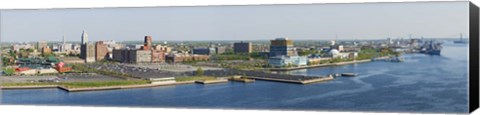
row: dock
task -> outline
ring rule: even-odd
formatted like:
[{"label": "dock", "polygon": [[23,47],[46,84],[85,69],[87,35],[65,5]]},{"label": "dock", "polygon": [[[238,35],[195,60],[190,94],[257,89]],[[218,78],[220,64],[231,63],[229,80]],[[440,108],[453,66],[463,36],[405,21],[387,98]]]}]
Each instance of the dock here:
[{"label": "dock", "polygon": [[199,80],[195,81],[195,83],[202,84],[212,84],[221,83],[225,83],[229,81],[226,79],[218,79],[216,80]]},{"label": "dock", "polygon": [[246,77],[248,78],[258,80],[270,81],[281,82],[289,83],[302,84],[309,84],[319,82],[327,81],[335,79],[332,77],[334,76],[328,76],[326,77],[314,77],[307,79],[295,79],[289,78],[283,77],[285,78],[277,77]]},{"label": "dock", "polygon": [[239,82],[250,83],[255,82],[255,79],[243,78],[231,78],[228,80],[233,81]]},{"label": "dock", "polygon": [[13,89],[38,89],[53,88],[57,88],[57,85],[38,85],[34,86],[1,86],[0,89],[6,89],[4,90]]},{"label": "dock", "polygon": [[5,90],[14,89],[31,89],[50,88],[56,88],[69,92],[74,92],[93,91],[114,90],[117,89],[125,89],[144,88],[152,87],[163,86],[177,85],[186,84],[192,84],[195,82],[193,81],[186,81],[184,82],[167,83],[161,84],[148,84],[136,85],[118,86],[113,86],[99,87],[95,87],[77,88],[69,88],[64,86],[58,85],[51,85],[33,86],[6,86],[0,87],[0,88]]}]

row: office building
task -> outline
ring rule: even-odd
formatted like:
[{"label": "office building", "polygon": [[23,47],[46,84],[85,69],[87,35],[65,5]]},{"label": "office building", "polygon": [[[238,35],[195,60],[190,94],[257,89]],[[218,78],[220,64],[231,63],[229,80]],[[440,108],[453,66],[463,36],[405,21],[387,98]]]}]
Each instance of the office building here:
[{"label": "office building", "polygon": [[252,43],[250,42],[237,42],[239,43],[234,43],[234,53],[251,53],[252,51]]},{"label": "office building", "polygon": [[112,53],[113,53],[113,60],[121,62],[130,63],[151,63],[152,61],[152,51],[150,50],[146,50],[128,49],[114,49]]},{"label": "office building", "polygon": [[306,56],[298,56],[298,55],[293,45],[293,41],[288,39],[289,38],[276,38],[275,40],[271,40],[270,50],[269,54],[269,58],[268,62],[270,66],[275,67],[285,67],[298,66],[302,66],[307,65],[308,60]]},{"label": "office building", "polygon": [[210,55],[216,53],[216,49],[214,48],[194,48],[193,50],[193,54],[204,55]]},{"label": "office building", "polygon": [[88,49],[87,46],[88,40],[88,36],[86,32],[84,31],[83,30],[81,37],[81,42],[80,47],[81,45],[80,50],[80,58],[85,59],[86,59],[87,55],[86,57],[87,49]]},{"label": "office building", "polygon": [[271,40],[270,51],[269,55],[270,57],[281,56],[297,56],[297,54],[293,46],[293,41],[288,39],[289,38],[276,38],[275,40]]},{"label": "office building", "polygon": [[86,31],[84,30],[82,33],[81,40],[81,44],[85,44],[88,43],[88,35]]},{"label": "office building", "polygon": [[270,66],[275,67],[288,67],[299,66],[303,66],[307,65],[308,60],[306,56],[277,56],[273,57],[270,57],[268,61],[270,65]]}]

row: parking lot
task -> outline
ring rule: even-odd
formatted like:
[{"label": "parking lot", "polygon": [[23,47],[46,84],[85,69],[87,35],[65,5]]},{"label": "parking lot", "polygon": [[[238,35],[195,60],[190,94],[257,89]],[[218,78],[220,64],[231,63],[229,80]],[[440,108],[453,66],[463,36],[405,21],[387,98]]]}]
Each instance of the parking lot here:
[{"label": "parking lot", "polygon": [[[187,65],[178,65],[156,64],[140,64],[136,65],[132,64],[122,64],[116,63],[114,64],[92,64],[88,65],[89,67],[94,68],[100,70],[107,70],[112,71],[133,75],[133,77],[145,79],[156,78],[173,77],[177,77],[192,76],[197,69],[198,68]],[[204,71],[205,70],[218,70],[222,68],[217,68],[205,67]]]}]

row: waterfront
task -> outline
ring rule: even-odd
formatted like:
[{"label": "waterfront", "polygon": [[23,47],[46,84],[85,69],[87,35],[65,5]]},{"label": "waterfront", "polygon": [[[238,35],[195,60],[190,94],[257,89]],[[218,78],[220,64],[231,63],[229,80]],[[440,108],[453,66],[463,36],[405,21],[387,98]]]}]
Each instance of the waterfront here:
[{"label": "waterfront", "polygon": [[304,85],[275,82],[261,81],[246,84],[237,82],[232,82],[221,84],[213,84],[207,85],[193,84],[147,88],[70,93],[57,89],[2,90],[2,104],[69,105],[96,106],[120,106],[153,107],[220,108],[245,109],[320,110],[365,111],[388,111],[417,112],[467,112],[468,108],[467,89],[467,49],[466,45],[445,44],[441,56],[432,56],[420,54],[409,54],[402,57],[406,60],[402,63],[382,62],[373,62],[339,66],[334,66],[290,71],[289,74],[314,75],[324,75],[333,73],[354,72],[360,75],[351,78],[343,77],[327,82]]}]

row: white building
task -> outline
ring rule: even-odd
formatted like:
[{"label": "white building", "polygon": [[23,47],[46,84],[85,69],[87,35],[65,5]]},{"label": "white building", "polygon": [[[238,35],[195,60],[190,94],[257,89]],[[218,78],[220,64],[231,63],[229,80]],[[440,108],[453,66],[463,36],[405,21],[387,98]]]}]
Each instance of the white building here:
[{"label": "white building", "polygon": [[308,60],[306,56],[277,56],[275,57],[270,57],[268,61],[271,66],[276,67],[281,67],[290,66],[303,66],[307,65]]}]

